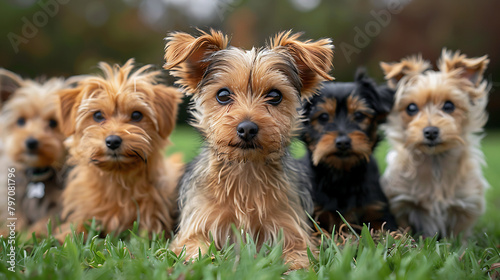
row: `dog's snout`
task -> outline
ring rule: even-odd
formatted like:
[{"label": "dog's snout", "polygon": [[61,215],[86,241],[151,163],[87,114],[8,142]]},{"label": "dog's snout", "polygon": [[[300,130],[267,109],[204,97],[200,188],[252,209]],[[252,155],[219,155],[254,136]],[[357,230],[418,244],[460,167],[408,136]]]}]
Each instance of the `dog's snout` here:
[{"label": "dog's snout", "polygon": [[429,140],[436,140],[439,136],[439,128],[438,128],[434,126],[427,126],[429,127],[425,127],[423,130],[424,137]]},{"label": "dog's snout", "polygon": [[36,151],[38,149],[39,145],[39,141],[37,139],[30,137],[25,142],[25,144],[28,150],[32,151]]},{"label": "dog's snout", "polygon": [[242,121],[237,127],[237,133],[240,138],[246,141],[250,141],[251,140],[258,134],[259,128],[254,122],[248,121]]},{"label": "dog's snout", "polygon": [[340,135],[342,136],[338,136],[335,141],[336,148],[341,151],[345,151],[351,149],[351,139],[346,135]]},{"label": "dog's snout", "polygon": [[122,138],[116,135],[110,135],[105,139],[106,145],[109,149],[114,150],[115,150],[120,147],[120,146],[122,142]]}]

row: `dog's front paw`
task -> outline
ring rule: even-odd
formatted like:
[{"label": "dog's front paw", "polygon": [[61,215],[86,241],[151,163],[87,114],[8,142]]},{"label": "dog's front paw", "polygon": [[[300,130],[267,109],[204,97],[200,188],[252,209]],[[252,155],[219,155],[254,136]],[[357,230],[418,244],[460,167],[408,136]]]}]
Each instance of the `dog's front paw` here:
[{"label": "dog's front paw", "polygon": [[285,261],[287,265],[288,265],[290,270],[306,269],[309,268],[310,263],[308,258],[307,255],[306,251],[302,252],[295,251],[285,255]]}]

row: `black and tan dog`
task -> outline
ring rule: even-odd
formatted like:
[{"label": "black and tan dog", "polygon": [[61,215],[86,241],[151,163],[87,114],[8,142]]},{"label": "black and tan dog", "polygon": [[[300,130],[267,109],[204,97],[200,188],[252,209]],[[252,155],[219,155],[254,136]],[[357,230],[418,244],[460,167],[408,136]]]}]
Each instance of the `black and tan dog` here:
[{"label": "black and tan dog", "polygon": [[389,212],[387,200],[382,191],[379,182],[379,171],[375,160],[372,154],[379,140],[377,129],[378,124],[383,121],[392,107],[393,91],[386,87],[378,86],[361,69],[356,73],[355,82],[325,82],[317,95],[304,105],[304,112],[306,119],[302,137],[307,146],[307,154],[302,161],[308,167],[313,185],[312,197],[315,203],[315,218],[322,228],[332,231],[334,226],[338,227],[343,222],[337,212],[338,210],[350,224],[358,225],[369,224],[371,228],[380,229],[386,222],[385,229],[396,229],[396,225],[393,217]]}]

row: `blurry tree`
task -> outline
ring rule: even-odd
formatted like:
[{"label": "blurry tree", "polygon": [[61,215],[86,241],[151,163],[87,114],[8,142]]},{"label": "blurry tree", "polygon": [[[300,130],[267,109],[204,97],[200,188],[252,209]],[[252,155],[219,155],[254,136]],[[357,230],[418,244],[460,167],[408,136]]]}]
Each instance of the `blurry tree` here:
[{"label": "blurry tree", "polygon": [[[495,0],[440,0],[272,0],[99,0],[7,0],[0,2],[0,16],[2,20],[0,31],[4,43],[0,45],[0,66],[30,77],[45,75],[70,75],[96,72],[97,61],[122,63],[132,56],[141,64],[156,64],[160,68],[163,63],[164,38],[169,31],[180,30],[196,34],[196,27],[206,30],[211,27],[222,30],[230,34],[233,45],[248,48],[262,45],[278,31],[290,29],[304,32],[303,38],[331,37],[336,45],[333,74],[339,81],[352,79],[355,69],[359,66],[366,66],[371,74],[382,82],[382,74],[378,66],[379,61],[395,61],[412,54],[420,53],[433,63],[439,57],[442,47],[461,50],[469,56],[490,55],[491,61],[486,77],[491,80],[493,86],[489,108],[491,113],[489,125],[500,126],[500,77],[494,74],[500,70],[500,39],[497,35],[500,25],[496,12],[500,7],[500,2]],[[173,79],[165,74],[166,83],[173,84]],[[183,107],[180,120],[185,121],[186,113]]]}]

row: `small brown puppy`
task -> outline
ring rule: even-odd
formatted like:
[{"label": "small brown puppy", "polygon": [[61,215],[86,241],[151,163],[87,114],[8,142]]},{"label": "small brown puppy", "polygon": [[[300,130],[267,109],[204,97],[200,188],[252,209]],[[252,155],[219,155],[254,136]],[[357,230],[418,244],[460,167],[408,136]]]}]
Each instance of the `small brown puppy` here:
[{"label": "small brown puppy", "polygon": [[69,232],[69,223],[76,224],[76,230],[85,232],[84,223],[95,217],[104,234],[112,232],[118,233],[132,227],[134,221],[138,220],[139,228],[158,233],[164,230],[168,233],[172,230],[176,208],[176,185],[182,169],[180,163],[170,161],[165,159],[162,152],[175,125],[178,105],[181,95],[178,90],[158,83],[161,71],[150,71],[151,66],[147,65],[133,72],[134,62],[132,58],[122,66],[111,66],[105,63],[98,64],[105,76],[92,76],[79,82],[76,88],[59,92],[63,131],[72,138],[68,142],[70,155],[69,164],[75,165],[69,176],[67,186],[63,194],[63,209],[62,218],[67,222],[59,239]]},{"label": "small brown puppy", "polygon": [[303,184],[307,184],[305,177],[298,164],[287,151],[292,135],[297,134],[300,118],[297,108],[301,106],[301,98],[310,98],[322,80],[332,79],[328,74],[331,67],[332,47],[330,39],[323,39],[315,42],[298,40],[299,35],[283,32],[276,35],[266,47],[248,51],[228,46],[228,38],[220,32],[212,31],[196,37],[183,33],[172,33],[167,39],[165,69],[173,69],[172,74],[179,79],[178,83],[193,97],[194,124],[205,138],[205,144],[200,154],[188,167],[180,183],[180,202],[181,214],[179,232],[171,247],[178,255],[185,246],[188,259],[197,255],[199,251],[205,252],[212,236],[216,246],[220,248],[228,241],[235,242],[231,224],[249,234],[259,246],[266,242],[277,244],[280,229],[283,229],[283,247],[285,259],[292,269],[303,268],[309,265],[306,248],[311,245],[310,229],[305,211],[312,213],[312,201]]}]

